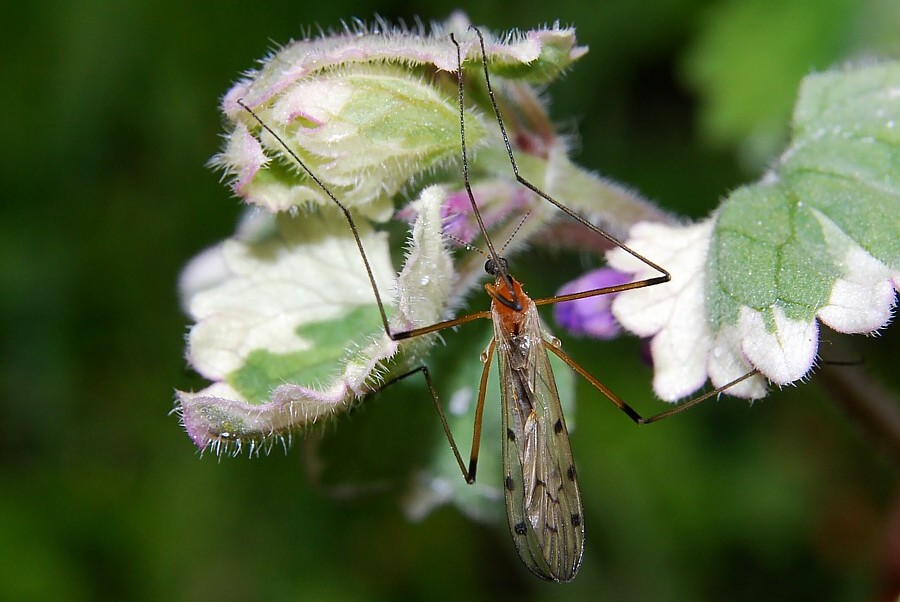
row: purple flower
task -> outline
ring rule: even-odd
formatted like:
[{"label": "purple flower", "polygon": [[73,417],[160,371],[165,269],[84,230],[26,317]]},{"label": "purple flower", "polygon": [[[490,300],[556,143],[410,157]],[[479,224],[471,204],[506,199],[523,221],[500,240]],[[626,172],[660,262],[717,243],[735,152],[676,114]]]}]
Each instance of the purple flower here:
[{"label": "purple flower", "polygon": [[[515,217],[526,216],[531,203],[536,197],[517,183],[507,180],[493,179],[473,184],[472,190],[484,224],[489,231]],[[455,243],[463,245],[471,244],[481,234],[466,190],[458,190],[448,195],[441,210],[443,232]],[[411,223],[415,220],[416,211],[413,205],[408,205],[396,213],[397,218]]]},{"label": "purple flower", "polygon": [[456,239],[465,243],[471,243],[474,239],[478,232],[477,226],[468,196],[465,191],[450,194],[442,207],[443,231]]},{"label": "purple flower", "polygon": [[[554,318],[558,324],[572,333],[578,335],[602,339],[613,339],[620,333],[621,329],[611,312],[611,304],[616,294],[610,293],[559,303],[554,306]],[[564,295],[627,283],[633,280],[633,276],[610,268],[600,268],[586,273],[580,277],[566,284],[556,294]]]}]

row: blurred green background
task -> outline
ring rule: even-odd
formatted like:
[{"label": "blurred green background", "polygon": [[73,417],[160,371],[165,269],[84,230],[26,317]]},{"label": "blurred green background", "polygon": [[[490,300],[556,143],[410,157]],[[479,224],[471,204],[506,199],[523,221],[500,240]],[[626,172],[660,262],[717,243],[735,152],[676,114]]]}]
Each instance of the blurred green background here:
[{"label": "blurred green background", "polygon": [[[196,252],[230,234],[242,208],[204,163],[219,146],[218,98],[258,57],[316,24],[328,28],[351,16],[436,20],[464,7],[474,22],[496,30],[560,21],[577,26],[580,41],[592,50],[552,92],[553,117],[580,140],[578,162],[640,190],[674,212],[698,218],[739,183],[756,178],[782,143],[797,82],[802,74],[853,58],[900,53],[900,6],[893,0],[576,1],[454,4],[442,0],[221,3],[50,0],[6,6],[0,52],[3,204],[0,210],[0,467],[0,600],[540,600],[844,600],[877,599],[898,585],[900,526],[897,467],[884,447],[827,395],[819,376],[755,405],[725,399],[653,427],[639,429],[583,387],[573,444],[582,481],[588,536],[583,570],[572,585],[542,584],[521,567],[504,525],[474,524],[447,507],[418,524],[407,523],[391,493],[335,500],[305,476],[303,444],[258,460],[201,458],[171,413],[173,390],[203,387],[182,360],[187,320],[178,307],[175,284],[180,268]],[[568,351],[646,414],[658,411],[634,340],[605,344],[567,340]],[[897,327],[874,339],[863,339],[849,352],[875,380],[897,392]],[[370,446],[373,458],[415,434],[400,424]],[[425,399],[408,401],[410,410],[440,436]],[[377,420],[378,403],[343,422]]]}]

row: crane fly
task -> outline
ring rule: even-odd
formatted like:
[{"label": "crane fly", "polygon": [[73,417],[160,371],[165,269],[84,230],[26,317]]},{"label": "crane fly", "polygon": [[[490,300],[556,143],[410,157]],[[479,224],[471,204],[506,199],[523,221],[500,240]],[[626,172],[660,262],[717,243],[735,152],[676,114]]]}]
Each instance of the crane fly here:
[{"label": "crane fly", "polygon": [[[489,367],[491,356],[497,351],[501,387],[504,494],[510,531],[521,558],[529,569],[544,579],[568,581],[574,578],[582,560],[584,535],[583,512],[576,472],[558,392],[547,351],[548,342],[545,338],[535,303],[525,293],[516,279],[504,279],[499,268],[488,261],[488,272],[496,272],[496,282],[485,287],[492,299],[491,308],[494,336],[485,353],[485,375]],[[469,467],[474,480],[474,466]],[[479,401],[483,404],[483,390]]]},{"label": "crane fly", "polygon": [[344,215],[353,234],[378,306],[385,332],[393,341],[401,341],[481,319],[491,319],[495,334],[481,356],[484,363],[476,406],[471,453],[466,465],[450,429],[427,366],[422,365],[384,383],[383,387],[417,373],[422,373],[458,466],[467,482],[475,483],[481,436],[481,427],[491,360],[496,354],[499,368],[502,414],[503,488],[510,532],[523,564],[536,575],[548,581],[564,582],[573,580],[582,562],[584,542],[583,507],[566,425],[548,353],[553,353],[601,392],[636,424],[647,424],[679,413],[758,373],[754,370],[727,384],[662,413],[645,418],[561,350],[558,340],[546,333],[536,307],[661,284],[670,281],[670,273],[571,210],[521,176],[490,80],[484,39],[479,29],[472,27],[479,40],[485,84],[516,181],[586,227],[659,272],[659,276],[633,282],[541,299],[531,299],[509,271],[507,261],[495,249],[477,206],[469,178],[465,128],[462,53],[454,33],[449,36],[457,51],[457,74],[463,180],[481,236],[487,248],[486,273],[494,279],[484,287],[491,300],[490,309],[402,332],[392,332],[380,293],[361,239],[349,210],[274,131],[242,100],[237,101],[283,148]]}]

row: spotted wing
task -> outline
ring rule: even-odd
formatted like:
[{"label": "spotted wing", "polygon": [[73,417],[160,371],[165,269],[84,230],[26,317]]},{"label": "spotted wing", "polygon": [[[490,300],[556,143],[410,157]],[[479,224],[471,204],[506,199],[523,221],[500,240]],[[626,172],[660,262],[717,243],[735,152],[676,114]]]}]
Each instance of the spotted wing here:
[{"label": "spotted wing", "polygon": [[573,579],[581,563],[584,535],[582,505],[564,417],[543,336],[540,320],[535,307],[531,304],[519,333],[500,332],[499,321],[495,320],[503,413],[503,459],[505,479],[505,497],[510,531],[521,558],[531,571],[546,580],[567,581]]}]

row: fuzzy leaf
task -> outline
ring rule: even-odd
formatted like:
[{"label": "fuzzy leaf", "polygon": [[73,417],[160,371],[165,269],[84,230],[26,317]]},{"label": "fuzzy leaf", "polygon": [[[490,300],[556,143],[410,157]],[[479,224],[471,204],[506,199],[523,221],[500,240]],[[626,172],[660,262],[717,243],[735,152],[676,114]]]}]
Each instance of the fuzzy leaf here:
[{"label": "fuzzy leaf", "polygon": [[[644,336],[654,336],[652,350],[657,372],[653,385],[662,399],[673,400],[693,392],[709,377],[720,387],[755,366],[772,382],[782,386],[800,379],[812,368],[818,348],[818,320],[843,333],[870,333],[888,324],[900,279],[900,65],[896,62],[807,77],[795,111],[793,142],[769,174],[757,184],[735,191],[711,220],[688,227],[640,225],[632,229],[629,245],[671,270],[672,283],[619,295],[612,310],[625,327]],[[620,251],[609,256],[614,267],[646,277],[653,274]],[[761,382],[750,381],[728,392],[748,397],[762,396]]]},{"label": "fuzzy leaf", "polygon": [[[187,307],[197,322],[189,334],[189,360],[198,372],[217,382],[199,393],[178,393],[185,428],[200,448],[213,444],[217,451],[257,450],[292,430],[346,408],[356,398],[370,391],[388,369],[381,364],[402,348],[405,357],[429,342],[421,337],[400,347],[384,333],[374,296],[351,232],[340,213],[324,211],[302,216],[255,214],[238,236],[203,254],[186,268],[181,285]],[[386,236],[376,232],[361,219],[356,222],[385,302],[390,303],[394,287],[397,296],[388,309],[393,314],[391,327],[398,331],[432,323],[441,317],[449,290],[451,267],[440,233],[440,207],[445,195],[438,187],[425,190],[410,241],[407,260],[395,287]]]},{"label": "fuzzy leaf", "polygon": [[[261,70],[249,72],[223,99],[223,111],[234,120],[244,111],[236,102],[240,98],[253,109],[258,108],[284,92],[297,82],[315,73],[363,65],[378,65],[391,64],[454,73],[457,69],[457,50],[450,41],[450,33],[454,34],[459,42],[464,63],[481,67],[481,56],[475,35],[469,30],[470,22],[463,13],[457,12],[445,23],[433,23],[428,33],[421,26],[411,30],[403,26],[396,27],[379,20],[369,28],[360,22],[340,33],[332,33],[319,38],[292,42],[264,60]],[[548,83],[587,52],[587,47],[575,46],[575,28],[563,28],[557,25],[522,32],[514,31],[496,39],[487,28],[482,28],[490,69],[503,73],[504,77],[522,79],[536,83]]]},{"label": "fuzzy leaf", "polygon": [[[419,174],[456,160],[459,154],[459,116],[457,102],[406,69],[381,65],[376,69],[365,65],[354,70],[330,71],[299,81],[267,105],[255,108],[258,116],[281,137],[325,186],[347,206],[358,207],[368,215],[380,219],[390,217],[392,210],[391,198],[405,184]],[[271,211],[279,211],[309,204],[330,205],[332,201],[267,132],[263,132],[247,113],[240,113],[233,131],[227,135],[225,150],[213,160],[232,177],[235,192],[249,202]],[[484,138],[484,127],[474,114],[468,117],[473,146]]]},{"label": "fuzzy leaf", "polygon": [[[250,107],[345,205],[358,207],[373,219],[384,220],[391,216],[390,199],[408,182],[448,165],[459,164],[459,112],[452,73],[458,69],[456,48],[448,38],[452,31],[460,42],[464,69],[481,69],[481,51],[465,17],[458,15],[445,26],[434,25],[430,34],[377,24],[371,31],[362,27],[318,39],[293,42],[262,62],[264,67],[238,83],[225,95],[221,108],[234,127],[226,137],[225,149],[211,161],[226,172],[237,195],[272,212],[299,206],[331,203],[327,196],[268,133],[263,131],[241,104]],[[587,50],[575,45],[574,30],[555,27],[495,38],[486,31],[485,48],[490,67],[507,78],[540,83],[550,81]],[[483,144],[487,127],[478,113],[466,112],[467,138],[471,149]]]}]

